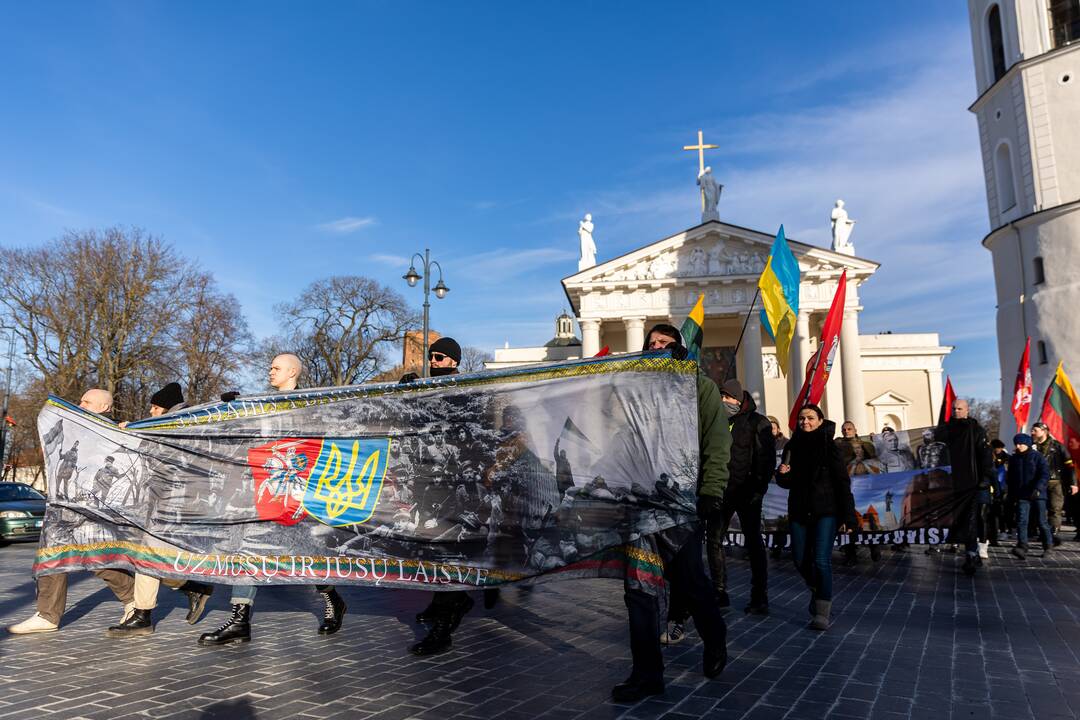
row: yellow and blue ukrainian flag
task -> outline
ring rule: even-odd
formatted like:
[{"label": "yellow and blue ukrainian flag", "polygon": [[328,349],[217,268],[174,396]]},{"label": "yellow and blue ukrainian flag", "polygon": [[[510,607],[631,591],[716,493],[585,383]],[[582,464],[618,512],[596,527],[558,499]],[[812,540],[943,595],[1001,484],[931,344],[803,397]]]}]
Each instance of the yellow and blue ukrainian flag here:
[{"label": "yellow and blue ukrainian flag", "polygon": [[759,279],[758,284],[764,307],[761,314],[762,322],[776,342],[778,364],[785,376],[788,374],[791,344],[794,333],[798,314],[800,274],[798,264],[787,243],[783,225],[781,225],[771,250],[767,264]]},{"label": "yellow and blue ukrainian flag", "polygon": [[703,308],[704,294],[702,293],[691,311],[685,320],[680,330],[684,344],[687,350],[687,359],[699,360],[703,339],[703,331],[704,313]]}]

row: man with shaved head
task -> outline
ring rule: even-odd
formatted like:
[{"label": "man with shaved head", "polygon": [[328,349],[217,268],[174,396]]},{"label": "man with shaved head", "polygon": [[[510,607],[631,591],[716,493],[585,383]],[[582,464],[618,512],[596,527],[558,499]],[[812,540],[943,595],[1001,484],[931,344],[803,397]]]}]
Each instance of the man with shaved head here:
[{"label": "man with shaved head", "polygon": [[[7,628],[11,634],[31,634],[58,631],[60,618],[65,611],[68,580],[66,572],[38,577],[37,582],[37,612],[27,620]],[[126,621],[134,611],[134,580],[131,574],[120,570],[106,569],[93,571],[95,575],[102,579],[125,606],[121,622]],[[105,417],[111,412],[113,399],[109,391],[101,389],[92,389],[85,392],[80,400],[80,408]],[[78,452],[77,441],[62,456],[71,455],[71,468],[75,467]]]},{"label": "man with shaved head", "polygon": [[[231,614],[227,621],[215,631],[203,634],[198,640],[199,645],[223,645],[250,641],[250,627],[253,603],[259,588],[255,585],[236,585],[232,587]],[[270,385],[278,392],[296,391],[303,368],[300,358],[290,353],[282,353],[273,358],[268,375]],[[347,608],[343,599],[331,585],[316,585],[316,590],[324,600],[324,619],[318,629],[318,634],[333,634],[340,629]]]},{"label": "man with shaved head", "polygon": [[972,497],[972,500],[961,505],[954,518],[954,536],[965,542],[966,556],[962,571],[971,576],[982,563],[979,557],[979,543],[989,541],[988,512],[996,476],[991,448],[985,431],[976,419],[969,417],[969,402],[962,398],[956,398],[953,403],[951,419],[944,425],[938,427],[935,433],[936,439],[946,444],[949,452],[954,493],[959,497]]}]

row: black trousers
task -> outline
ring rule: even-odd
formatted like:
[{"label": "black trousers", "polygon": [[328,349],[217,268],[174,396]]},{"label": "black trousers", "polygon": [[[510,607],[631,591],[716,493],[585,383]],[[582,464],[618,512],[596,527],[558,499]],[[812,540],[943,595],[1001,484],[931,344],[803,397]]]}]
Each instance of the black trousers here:
[{"label": "black trousers", "polygon": [[[705,570],[702,554],[703,533],[700,529],[670,558],[664,557],[665,579],[669,585],[672,599],[677,596],[682,598],[694,619],[695,625],[707,651],[726,646],[726,626],[714,599],[714,594]],[[659,601],[656,596],[626,585],[624,589],[624,598],[628,611],[633,669],[630,680],[640,683],[663,683],[664,668],[659,637],[660,627]]]},{"label": "black trousers", "polygon": [[724,545],[732,516],[737,513],[744,538],[744,546],[747,551],[751,569],[751,599],[755,601],[764,601],[767,596],[767,553],[761,530],[762,498],[753,502],[725,503],[722,517],[717,521],[706,522],[707,553],[713,585],[717,590],[726,592],[727,584],[727,575]]}]

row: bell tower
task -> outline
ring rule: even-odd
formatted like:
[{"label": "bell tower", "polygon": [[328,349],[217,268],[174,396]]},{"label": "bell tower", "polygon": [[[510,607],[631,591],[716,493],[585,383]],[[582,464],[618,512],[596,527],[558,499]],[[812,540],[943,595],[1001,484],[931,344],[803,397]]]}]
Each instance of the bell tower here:
[{"label": "bell tower", "polygon": [[1014,379],[1027,336],[1032,338],[1031,362],[1034,387],[1032,422],[1039,413],[1039,404],[1059,361],[1065,361],[1067,373],[1080,374],[1080,324],[1075,315],[1080,305],[1080,36],[1080,0],[968,0],[977,96],[970,109],[977,117],[991,232],[981,242],[992,253],[997,297],[997,332],[1002,391],[1001,436],[1010,439],[1015,431],[1010,409]]}]

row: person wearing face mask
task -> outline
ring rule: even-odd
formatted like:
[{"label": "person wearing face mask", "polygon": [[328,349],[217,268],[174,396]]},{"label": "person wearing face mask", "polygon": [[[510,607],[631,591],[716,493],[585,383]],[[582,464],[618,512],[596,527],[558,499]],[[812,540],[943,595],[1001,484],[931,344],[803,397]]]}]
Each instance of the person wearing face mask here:
[{"label": "person wearing face mask", "polygon": [[[715,600],[702,558],[701,545],[704,539],[699,522],[661,532],[656,545],[663,562],[665,580],[669,584],[672,607],[680,603],[689,610],[704,646],[702,670],[709,679],[720,676],[727,662],[726,626]],[[697,376],[697,406],[700,462],[698,472],[697,505],[698,517],[705,522],[719,522],[722,516],[724,491],[727,484],[731,437],[726,413],[716,384],[699,370]],[[624,585],[624,598],[628,611],[632,665],[631,675],[612,689],[612,698],[619,703],[633,703],[664,692],[664,664],[661,650],[659,598],[627,581]],[[687,355],[681,341],[681,333],[670,324],[655,325],[646,335],[643,351],[669,349],[675,358],[685,359]]]},{"label": "person wearing face mask", "polygon": [[736,379],[725,381],[721,391],[721,399],[728,413],[732,442],[730,459],[728,465],[729,477],[723,504],[724,510],[719,523],[706,523],[707,547],[710,568],[720,607],[728,607],[727,577],[723,544],[731,518],[737,512],[751,566],[751,595],[745,613],[768,614],[767,579],[767,555],[761,532],[762,503],[775,468],[775,442],[770,421],[758,412],[755,401]]},{"label": "person wearing face mask", "polygon": [[777,484],[789,490],[788,509],[794,562],[811,592],[810,612],[812,629],[822,631],[829,628],[832,599],[832,580],[831,557],[836,534],[858,526],[848,473],[838,447],[834,441],[835,425],[826,419],[818,405],[806,405],[799,411],[796,430],[784,451],[784,456],[776,474]]}]

